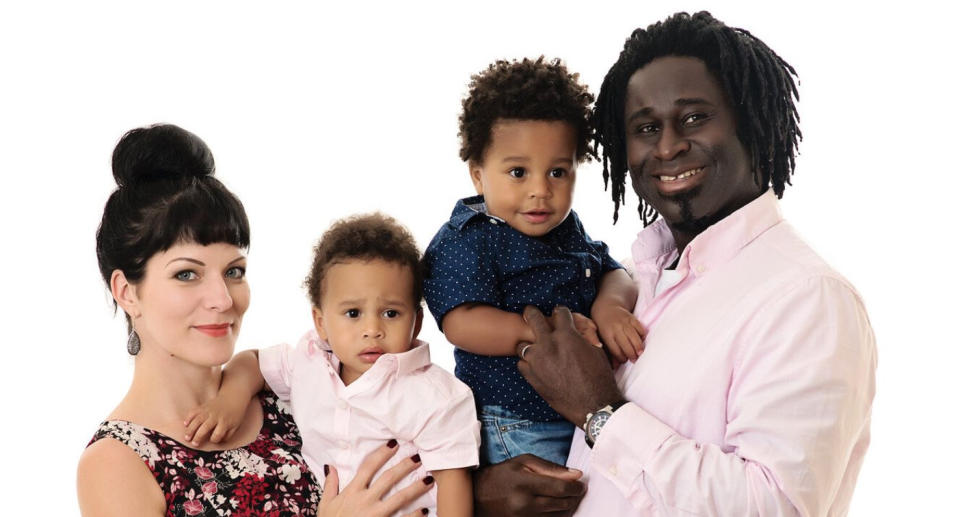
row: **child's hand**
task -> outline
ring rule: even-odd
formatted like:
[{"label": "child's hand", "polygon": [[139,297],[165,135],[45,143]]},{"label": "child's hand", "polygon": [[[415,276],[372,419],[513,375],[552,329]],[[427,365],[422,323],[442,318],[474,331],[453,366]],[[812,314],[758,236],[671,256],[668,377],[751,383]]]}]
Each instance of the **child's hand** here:
[{"label": "child's hand", "polygon": [[230,438],[242,421],[251,400],[243,397],[229,396],[221,392],[211,400],[189,412],[184,422],[186,429],[185,438],[193,447],[203,446],[209,434],[209,441],[213,443],[219,443]]},{"label": "child's hand", "polygon": [[576,330],[588,341],[595,346],[600,347],[602,346],[600,338],[598,335],[598,328],[594,321],[582,314],[573,312],[572,314]]},{"label": "child's hand", "polygon": [[599,329],[599,333],[608,352],[614,361],[614,367],[629,360],[634,362],[644,350],[644,330],[634,315],[623,307],[616,305],[603,306],[594,306],[593,315]]}]

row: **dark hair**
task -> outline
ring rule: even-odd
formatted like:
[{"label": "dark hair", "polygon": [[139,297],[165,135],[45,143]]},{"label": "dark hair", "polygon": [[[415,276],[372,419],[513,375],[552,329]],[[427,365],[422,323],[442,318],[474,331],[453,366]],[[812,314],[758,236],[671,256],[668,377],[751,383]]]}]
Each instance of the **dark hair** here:
[{"label": "dark hair", "polygon": [[415,306],[419,307],[423,294],[423,274],[420,262],[420,252],[413,237],[408,230],[391,217],[378,213],[353,216],[336,221],[323,235],[314,248],[314,256],[310,272],[304,283],[310,300],[314,307],[320,307],[324,277],[330,266],[353,259],[366,261],[376,259],[409,267],[413,275],[413,288],[412,297]]},{"label": "dark hair", "polygon": [[[794,82],[795,70],[764,43],[744,29],[728,27],[703,10],[691,16],[683,11],[643,29],[636,29],[626,43],[617,61],[607,73],[598,96],[593,118],[596,129],[594,152],[602,145],[603,173],[605,186],[612,177],[615,223],[620,204],[624,202],[625,180],[627,170],[625,141],[624,110],[627,83],[634,72],[660,56],[685,56],[701,59],[711,74],[718,79],[736,116],[737,136],[749,155],[757,184],[763,186],[771,185],[777,196],[781,198],[795,168],[795,154],[802,135],[798,126],[799,116],[794,102],[799,96]],[[638,209],[645,226],[657,219],[657,213],[641,199]]]},{"label": "dark hair", "polygon": [[535,60],[525,58],[521,61],[497,60],[485,70],[471,77],[468,95],[462,102],[463,110],[459,118],[460,158],[465,161],[482,162],[484,153],[491,139],[491,130],[497,121],[503,119],[561,121],[569,123],[576,130],[577,146],[577,160],[582,161],[591,154],[590,145],[592,130],[590,123],[590,106],[594,99],[586,87],[578,82],[578,74],[570,74],[559,59],[547,61],[541,56]]},{"label": "dark hair", "polygon": [[129,131],[120,140],[114,149],[112,161],[113,174],[118,186],[106,203],[96,238],[96,248],[100,272],[108,287],[113,270],[121,270],[129,282],[136,283],[143,278],[146,263],[154,254],[164,251],[179,242],[195,242],[202,245],[222,242],[245,248],[249,247],[249,224],[242,204],[214,175],[214,159],[207,145],[195,135],[175,125],[159,124]]}]

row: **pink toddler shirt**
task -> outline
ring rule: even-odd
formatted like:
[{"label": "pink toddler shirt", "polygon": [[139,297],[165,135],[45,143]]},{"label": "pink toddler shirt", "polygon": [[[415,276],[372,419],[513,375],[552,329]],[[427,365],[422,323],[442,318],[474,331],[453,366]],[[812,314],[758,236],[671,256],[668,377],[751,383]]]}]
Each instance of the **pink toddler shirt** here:
[{"label": "pink toddler shirt", "polygon": [[[288,401],[303,439],[302,455],[322,485],[324,464],[337,468],[341,490],[353,479],[360,464],[369,453],[393,438],[398,441],[400,450],[380,470],[385,470],[419,452],[422,465],[393,488],[390,494],[425,477],[429,471],[478,466],[479,426],[471,390],[450,373],[431,363],[428,344],[417,339],[410,350],[403,353],[382,355],[369,370],[348,386],[344,385],[338,373],[340,363],[328,344],[314,331],[309,331],[294,348],[286,343],[259,351],[259,364],[266,382],[281,400]],[[430,491],[410,504],[400,513],[407,513],[423,507],[434,509],[436,505],[436,485]]]}]

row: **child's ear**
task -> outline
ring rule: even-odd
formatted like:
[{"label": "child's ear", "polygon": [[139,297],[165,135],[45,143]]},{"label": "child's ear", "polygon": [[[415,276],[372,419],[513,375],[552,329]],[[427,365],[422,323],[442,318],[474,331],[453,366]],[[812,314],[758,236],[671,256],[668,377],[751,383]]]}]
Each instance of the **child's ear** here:
[{"label": "child's ear", "polygon": [[315,327],[315,329],[320,337],[325,341],[328,341],[328,337],[323,324],[323,318],[322,311],[316,307],[312,307],[312,317]]},{"label": "child's ear", "polygon": [[422,327],[423,315],[423,310],[422,306],[417,308],[417,312],[415,321],[415,325],[413,331],[411,339],[416,339],[420,332]]},{"label": "child's ear", "polygon": [[126,279],[125,275],[121,270],[115,269],[111,275],[110,282],[111,294],[118,305],[132,320],[140,316],[139,300],[136,294],[135,286]]},{"label": "child's ear", "polygon": [[468,165],[471,179],[474,185],[476,192],[481,195],[483,194],[483,188],[481,179],[482,169],[482,164],[473,160],[469,160]]}]

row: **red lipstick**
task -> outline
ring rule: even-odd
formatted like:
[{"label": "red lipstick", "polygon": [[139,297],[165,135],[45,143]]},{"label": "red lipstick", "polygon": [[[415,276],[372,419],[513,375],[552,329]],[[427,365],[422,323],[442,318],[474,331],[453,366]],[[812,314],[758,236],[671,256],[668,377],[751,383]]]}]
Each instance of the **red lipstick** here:
[{"label": "red lipstick", "polygon": [[202,325],[193,326],[195,329],[203,333],[212,337],[224,337],[230,330],[231,324],[227,323],[222,324]]}]

